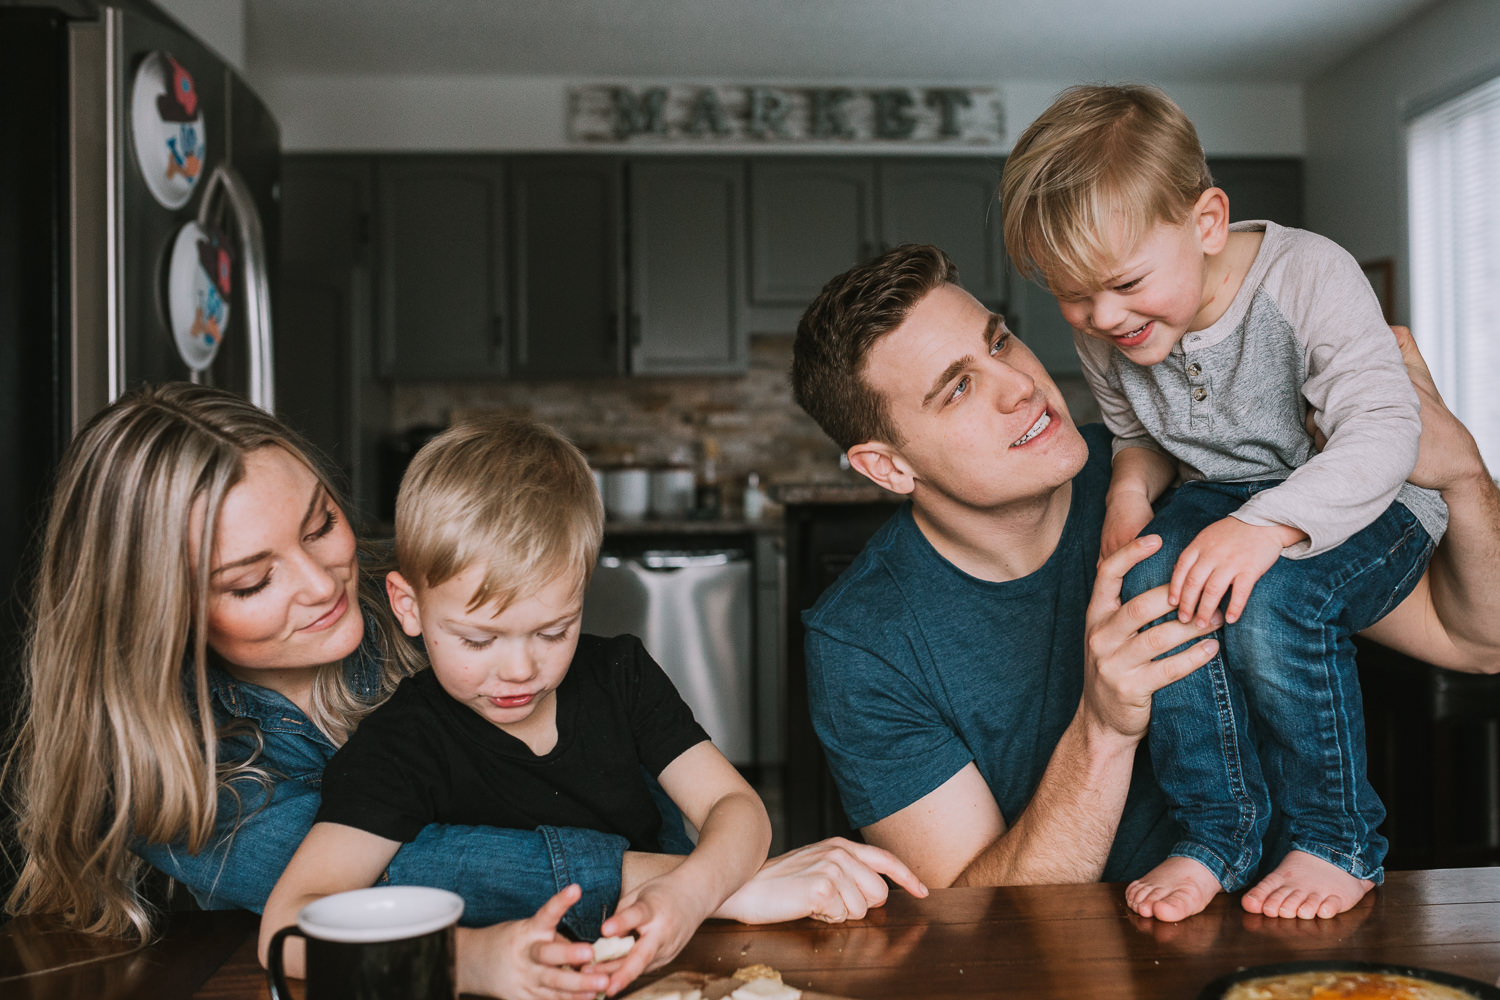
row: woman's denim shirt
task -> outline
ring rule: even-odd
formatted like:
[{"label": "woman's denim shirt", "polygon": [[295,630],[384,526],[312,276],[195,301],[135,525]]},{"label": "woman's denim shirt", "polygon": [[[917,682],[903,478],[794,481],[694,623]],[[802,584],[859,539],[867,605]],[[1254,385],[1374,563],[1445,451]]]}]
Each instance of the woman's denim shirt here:
[{"label": "woman's denim shirt", "polygon": [[[235,719],[256,723],[265,742],[256,765],[272,776],[269,795],[261,783],[247,777],[220,789],[214,835],[203,851],[193,855],[182,845],[136,843],[133,850],[150,864],[188,887],[202,908],[262,910],[270,892],[312,824],[318,808],[322,771],[337,747],[289,700],[275,691],[236,679],[210,664],[208,676],[223,762],[247,760],[255,742],[251,734],[223,732]],[[530,916],[554,893],[576,881],[584,894],[562,922],[580,940],[592,940],[619,897],[625,837],[584,829],[541,827],[533,831],[433,824],[398,850],[380,882],[446,888],[464,897],[463,924],[476,927]],[[363,698],[378,695],[381,670],[373,639],[375,625],[366,617],[366,640],[346,666],[351,687]]]}]

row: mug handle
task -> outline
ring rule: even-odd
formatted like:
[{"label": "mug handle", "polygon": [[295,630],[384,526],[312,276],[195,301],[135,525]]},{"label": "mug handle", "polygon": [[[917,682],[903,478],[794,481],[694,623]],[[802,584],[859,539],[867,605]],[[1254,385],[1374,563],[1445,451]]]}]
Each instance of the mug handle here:
[{"label": "mug handle", "polygon": [[287,984],[283,966],[283,948],[286,937],[297,936],[306,940],[306,935],[295,925],[289,925],[277,931],[269,943],[266,975],[268,986],[272,1000],[291,1000],[291,994]]}]

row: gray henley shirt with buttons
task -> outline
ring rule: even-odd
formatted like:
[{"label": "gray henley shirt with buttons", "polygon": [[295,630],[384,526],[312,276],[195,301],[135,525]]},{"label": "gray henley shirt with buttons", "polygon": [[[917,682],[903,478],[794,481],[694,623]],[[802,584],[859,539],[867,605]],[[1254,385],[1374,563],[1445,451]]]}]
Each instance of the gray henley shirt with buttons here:
[{"label": "gray henley shirt with buttons", "polygon": [[[1415,464],[1420,433],[1419,401],[1369,282],[1353,258],[1334,242],[1315,234],[1262,221],[1234,223],[1234,231],[1265,231],[1261,246],[1232,304],[1212,326],[1186,334],[1162,363],[1141,367],[1109,344],[1075,332],[1075,345],[1105,422],[1115,436],[1114,450],[1135,446],[1166,452],[1177,461],[1180,478],[1230,482],[1285,480],[1249,500],[1233,515],[1249,524],[1294,526],[1309,538],[1283,551],[1290,558],[1304,558],[1331,549],[1375,520],[1395,500],[1407,507],[1436,541],[1447,527],[1447,508],[1438,493],[1404,482]],[[1309,405],[1327,443],[1317,452],[1304,424]]]}]

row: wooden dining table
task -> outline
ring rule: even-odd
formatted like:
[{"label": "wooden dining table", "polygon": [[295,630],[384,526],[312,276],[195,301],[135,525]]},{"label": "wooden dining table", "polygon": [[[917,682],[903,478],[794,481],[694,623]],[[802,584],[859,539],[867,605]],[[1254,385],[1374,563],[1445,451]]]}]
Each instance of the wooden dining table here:
[{"label": "wooden dining table", "polygon": [[[1500,867],[1389,873],[1386,883],[1349,912],[1328,920],[1271,919],[1245,913],[1237,896],[1218,896],[1202,914],[1172,925],[1138,917],[1123,904],[1123,886],[1108,884],[938,889],[922,900],[895,889],[887,903],[861,920],[830,924],[807,920],[761,926],[709,920],[672,963],[632,984],[631,991],[678,970],[724,977],[753,963],[771,966],[793,987],[852,1000],[973,1000],[986,997],[1063,998],[1070,1000],[1198,1000],[1207,983],[1241,968],[1303,960],[1366,961],[1432,969],[1495,985],[1500,977]],[[257,919],[249,913],[174,913],[164,940],[140,950],[72,934],[35,919],[21,917],[0,928],[0,998],[18,1000],[47,998],[261,1000],[269,995],[254,953]]]}]

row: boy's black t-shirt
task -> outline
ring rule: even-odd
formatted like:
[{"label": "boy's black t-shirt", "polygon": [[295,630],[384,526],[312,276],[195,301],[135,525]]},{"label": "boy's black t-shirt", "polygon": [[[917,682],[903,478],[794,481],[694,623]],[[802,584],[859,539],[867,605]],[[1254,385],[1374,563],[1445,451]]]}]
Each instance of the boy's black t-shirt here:
[{"label": "boy's black t-shirt", "polygon": [[583,635],[556,697],[558,740],[551,753],[538,757],[523,743],[446,694],[430,669],[403,680],[392,697],[367,717],[325,768],[318,820],[348,825],[392,840],[408,842],[430,823],[533,829],[539,826],[578,827],[623,835],[635,850],[658,851],[661,816],[648,787],[645,771],[655,776],[687,749],[709,738],[669,680],[634,635],[611,638]]}]

